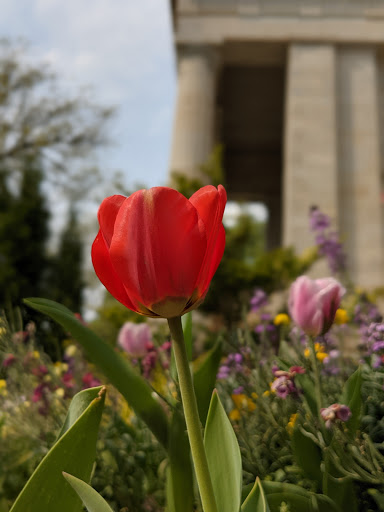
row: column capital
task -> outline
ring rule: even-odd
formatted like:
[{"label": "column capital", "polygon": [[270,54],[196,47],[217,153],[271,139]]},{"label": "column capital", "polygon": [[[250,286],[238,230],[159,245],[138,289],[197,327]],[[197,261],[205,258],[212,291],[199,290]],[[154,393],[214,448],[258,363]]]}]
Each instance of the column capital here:
[{"label": "column capital", "polygon": [[220,45],[204,44],[179,44],[177,47],[177,61],[179,66],[181,60],[191,58],[199,58],[203,59],[208,62],[211,67],[215,70],[218,70],[221,64],[222,60],[222,54]]}]

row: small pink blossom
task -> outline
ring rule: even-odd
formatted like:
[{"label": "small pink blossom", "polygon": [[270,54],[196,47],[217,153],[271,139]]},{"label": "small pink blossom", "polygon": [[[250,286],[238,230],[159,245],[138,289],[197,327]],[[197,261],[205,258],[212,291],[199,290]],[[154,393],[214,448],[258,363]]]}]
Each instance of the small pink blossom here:
[{"label": "small pink blossom", "polygon": [[11,353],[9,354],[7,354],[3,360],[2,364],[3,366],[4,367],[8,367],[12,365],[16,360],[16,357]]},{"label": "small pink blossom", "polygon": [[348,406],[341,404],[336,403],[326,408],[322,408],[320,412],[321,416],[325,422],[326,427],[329,429],[331,428],[333,423],[337,420],[339,420],[343,422],[347,422],[350,418],[352,414]]},{"label": "small pink blossom", "polygon": [[85,389],[100,386],[101,382],[90,372],[88,372],[82,377],[83,389]]},{"label": "small pink blossom", "polygon": [[118,343],[127,353],[133,357],[144,357],[147,353],[148,347],[151,343],[151,334],[150,327],[145,323],[138,324],[131,322],[126,322],[122,327],[118,335]]},{"label": "small pink blossom", "polygon": [[325,334],[331,327],[335,317],[336,311],[339,307],[341,299],[345,291],[341,284],[333,278],[327,278],[312,280],[306,276],[301,276],[290,286],[289,307],[291,315],[295,322],[307,335],[316,336]]}]

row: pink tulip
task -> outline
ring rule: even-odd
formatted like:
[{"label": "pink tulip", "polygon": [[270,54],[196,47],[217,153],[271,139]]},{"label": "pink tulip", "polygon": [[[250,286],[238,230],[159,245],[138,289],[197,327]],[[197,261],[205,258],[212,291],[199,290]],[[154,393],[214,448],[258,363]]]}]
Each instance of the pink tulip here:
[{"label": "pink tulip", "polygon": [[137,324],[132,322],[126,322],[119,331],[118,338],[118,344],[130,355],[134,357],[143,357],[147,352],[147,348],[151,343],[151,332],[148,324],[144,323]]},{"label": "pink tulip", "polygon": [[300,276],[291,286],[289,300],[289,307],[291,315],[296,323],[307,335],[316,336],[326,333],[333,324],[336,312],[339,307],[341,299],[345,291],[341,284],[333,278],[327,278],[312,280],[306,276]]}]

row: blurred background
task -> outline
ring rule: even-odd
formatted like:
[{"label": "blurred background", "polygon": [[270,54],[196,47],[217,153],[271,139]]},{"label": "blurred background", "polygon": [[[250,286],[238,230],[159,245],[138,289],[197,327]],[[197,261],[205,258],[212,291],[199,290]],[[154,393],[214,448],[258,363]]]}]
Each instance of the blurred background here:
[{"label": "blurred background", "polygon": [[[125,2],[40,0],[15,2],[3,0],[0,24],[0,169],[1,173],[0,240],[0,305],[8,311],[20,304],[23,297],[35,295],[58,300],[90,321],[98,316],[106,296],[90,265],[90,246],[97,231],[96,215],[101,199],[116,192],[127,195],[138,188],[170,183],[188,197],[201,185],[224,183],[230,196],[224,220],[227,228],[227,250],[205,305],[208,311],[226,315],[239,309],[229,298],[249,294],[257,286],[270,292],[283,287],[325,254],[339,262],[328,270],[324,262],[314,265],[313,275],[349,271],[357,285],[370,289],[383,286],[383,160],[384,1],[274,0],[197,0]],[[310,212],[316,208],[328,215],[332,226],[327,233],[310,231]],[[341,241],[349,255],[341,257]]]}]

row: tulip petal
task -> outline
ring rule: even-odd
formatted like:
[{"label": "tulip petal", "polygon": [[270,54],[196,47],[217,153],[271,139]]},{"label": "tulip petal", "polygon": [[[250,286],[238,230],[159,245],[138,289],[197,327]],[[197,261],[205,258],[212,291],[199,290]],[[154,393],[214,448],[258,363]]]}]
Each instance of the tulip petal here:
[{"label": "tulip petal", "polygon": [[93,243],[91,253],[93,266],[97,275],[101,282],[114,297],[125,306],[133,311],[138,312],[137,307],[133,305],[119,277],[113,267],[111,261],[107,245],[105,239],[101,230],[100,230]]},{"label": "tulip petal", "polygon": [[108,247],[109,247],[113,236],[115,220],[118,212],[123,202],[125,201],[126,197],[121,195],[114,195],[104,199],[99,208],[98,213],[98,218],[101,231],[104,237]]},{"label": "tulip petal", "polygon": [[213,252],[209,261],[209,265],[208,270],[205,277],[205,281],[202,284],[203,296],[207,293],[210,283],[220,263],[224,253],[226,236],[225,235],[225,230],[222,224],[219,229],[219,233],[215,244]]},{"label": "tulip petal", "polygon": [[153,304],[159,303],[168,298],[188,300],[193,293],[206,251],[207,241],[204,226],[194,206],[181,193],[166,187],[156,187],[147,191],[143,190],[136,192],[123,202],[117,215],[110,250],[112,264],[123,283],[130,298],[136,303],[140,303],[151,310]]},{"label": "tulip petal", "polygon": [[214,274],[221,260],[224,251],[225,241],[225,232],[222,223],[222,219],[226,203],[227,197],[225,189],[220,184],[217,190],[215,187],[209,185],[202,188],[190,197],[190,201],[196,208],[200,217],[204,223],[207,235],[207,250],[197,284],[200,290],[205,293]]},{"label": "tulip petal", "polygon": [[191,196],[190,201],[195,207],[204,223],[207,235],[208,245],[211,236],[217,237],[218,226],[221,224],[227,198],[225,190],[220,184],[218,188],[208,184],[207,186],[203,187]]}]

